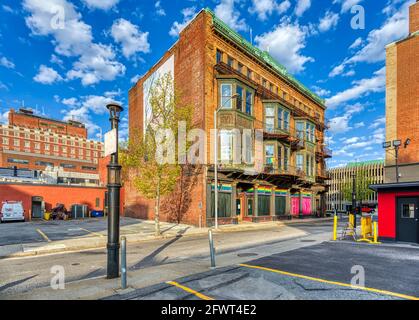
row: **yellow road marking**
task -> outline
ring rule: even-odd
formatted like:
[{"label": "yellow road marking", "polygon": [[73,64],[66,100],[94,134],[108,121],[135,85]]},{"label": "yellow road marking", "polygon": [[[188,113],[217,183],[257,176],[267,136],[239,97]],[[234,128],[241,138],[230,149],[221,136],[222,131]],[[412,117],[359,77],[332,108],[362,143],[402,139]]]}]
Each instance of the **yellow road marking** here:
[{"label": "yellow road marking", "polygon": [[215,300],[214,298],[207,296],[203,294],[188,287],[182,285],[174,281],[168,281],[166,283],[184,290],[185,291],[189,293],[193,294],[199,298],[203,300]]},{"label": "yellow road marking", "polygon": [[102,237],[105,235],[95,232],[93,232],[84,228],[79,228],[82,230],[92,234],[96,235],[100,237]]},{"label": "yellow road marking", "polygon": [[46,234],[39,229],[36,229],[36,230],[47,242],[51,242],[51,241],[46,235]]},{"label": "yellow road marking", "polygon": [[288,272],[264,267],[244,264],[239,264],[239,266],[250,268],[258,269],[271,272],[299,278],[320,282],[330,284],[342,286],[366,291],[388,295],[397,297],[410,300],[419,300],[419,297],[411,296],[403,294],[393,292],[389,291],[366,287],[356,286],[350,284],[322,279]]}]

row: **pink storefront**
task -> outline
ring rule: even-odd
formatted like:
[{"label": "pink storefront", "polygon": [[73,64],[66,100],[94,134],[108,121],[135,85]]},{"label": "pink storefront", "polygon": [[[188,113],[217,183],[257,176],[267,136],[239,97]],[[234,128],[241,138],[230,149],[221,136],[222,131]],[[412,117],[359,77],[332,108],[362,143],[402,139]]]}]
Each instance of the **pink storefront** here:
[{"label": "pink storefront", "polygon": [[[312,198],[310,194],[303,194],[301,195],[302,199],[302,214],[303,216],[307,216],[312,214]],[[297,193],[297,195],[293,195],[291,198],[291,214],[294,216],[299,216],[300,214],[300,197]]]}]

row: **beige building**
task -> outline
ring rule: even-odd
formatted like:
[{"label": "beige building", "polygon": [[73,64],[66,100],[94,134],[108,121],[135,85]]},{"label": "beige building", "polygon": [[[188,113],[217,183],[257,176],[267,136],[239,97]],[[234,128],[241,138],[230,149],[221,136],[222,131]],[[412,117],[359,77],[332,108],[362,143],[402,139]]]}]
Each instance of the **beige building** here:
[{"label": "beige building", "polygon": [[[352,183],[352,173],[365,172],[367,179],[373,184],[379,184],[384,182],[384,160],[373,160],[371,161],[349,163],[344,167],[330,169],[328,172],[330,179],[328,182],[329,186],[329,190],[326,196],[326,206],[328,212],[332,212],[335,207],[337,211],[346,211],[346,206],[351,205],[351,201],[346,201],[342,191],[345,185]],[[362,199],[362,203],[371,206],[377,205],[377,195],[375,192],[366,199]]]}]

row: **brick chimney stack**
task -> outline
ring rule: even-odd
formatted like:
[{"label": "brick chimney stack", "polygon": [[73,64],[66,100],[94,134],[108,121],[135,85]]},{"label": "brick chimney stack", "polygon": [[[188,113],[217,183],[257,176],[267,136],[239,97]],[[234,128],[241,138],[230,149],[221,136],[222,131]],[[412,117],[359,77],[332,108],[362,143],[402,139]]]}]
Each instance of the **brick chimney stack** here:
[{"label": "brick chimney stack", "polygon": [[409,33],[412,34],[415,32],[419,31],[419,0],[417,0],[416,3],[412,4],[409,9]]}]

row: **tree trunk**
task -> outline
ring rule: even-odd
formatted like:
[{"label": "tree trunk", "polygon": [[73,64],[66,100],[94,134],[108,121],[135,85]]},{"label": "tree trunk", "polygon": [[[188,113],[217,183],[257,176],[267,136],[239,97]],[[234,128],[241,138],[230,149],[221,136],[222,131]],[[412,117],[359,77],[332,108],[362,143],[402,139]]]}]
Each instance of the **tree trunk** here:
[{"label": "tree trunk", "polygon": [[159,222],[160,204],[160,179],[158,182],[156,195],[155,206],[155,214],[154,218],[155,222],[155,236],[160,236],[160,226]]}]

